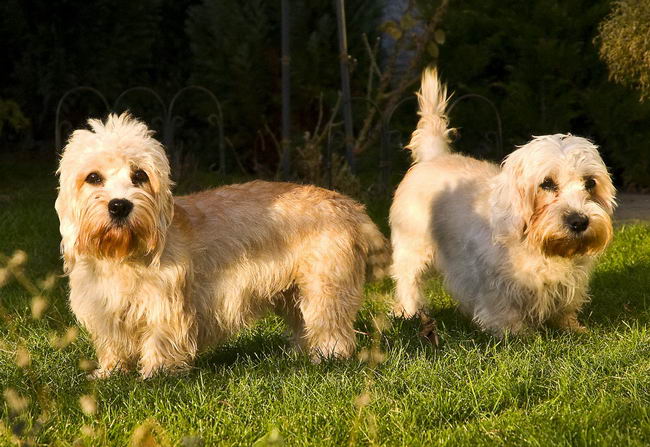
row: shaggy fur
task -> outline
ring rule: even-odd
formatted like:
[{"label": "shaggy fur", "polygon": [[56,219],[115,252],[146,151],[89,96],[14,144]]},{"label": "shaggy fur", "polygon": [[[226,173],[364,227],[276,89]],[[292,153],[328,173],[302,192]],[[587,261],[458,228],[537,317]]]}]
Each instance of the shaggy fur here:
[{"label": "shaggy fur", "polygon": [[[75,315],[92,336],[99,361],[98,377],[137,366],[144,378],[160,370],[186,368],[199,352],[254,322],[269,311],[275,311],[286,319],[297,343],[317,360],[322,356],[349,357],[355,348],[353,323],[360,304],[367,265],[374,267],[378,276],[389,260],[386,240],[365,213],[363,206],[340,194],[316,187],[258,181],[228,186],[183,197],[172,197],[169,165],[164,150],[145,125],[126,115],[110,115],[105,123],[90,119],[90,130],[76,130],[68,142],[59,166],[60,186],[56,207],[59,218],[65,269],[70,279],[70,304]],[[128,216],[115,218],[108,210],[113,199],[129,201],[133,207]]]},{"label": "shaggy fur", "polygon": [[424,306],[420,280],[432,266],[443,275],[446,286],[465,312],[482,328],[499,335],[507,331],[515,332],[546,322],[570,329],[581,330],[576,314],[587,299],[588,278],[596,256],[604,250],[612,236],[611,214],[615,205],[615,189],[595,145],[586,139],[570,135],[540,136],[511,153],[500,166],[450,152],[448,122],[445,112],[448,97],[434,70],[424,71],[419,99],[421,118],[408,147],[412,152],[414,163],[397,189],[390,212],[393,252],[392,274],[396,281],[397,300],[394,311],[397,315],[412,316]]}]

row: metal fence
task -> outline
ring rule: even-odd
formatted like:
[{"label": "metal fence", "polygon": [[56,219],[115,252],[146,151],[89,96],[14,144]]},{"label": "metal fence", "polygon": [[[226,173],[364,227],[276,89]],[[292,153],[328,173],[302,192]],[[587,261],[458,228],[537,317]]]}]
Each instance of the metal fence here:
[{"label": "metal fence", "polygon": [[[126,109],[127,99],[135,93],[144,94],[149,97],[154,109],[158,109],[159,113],[154,119],[154,123],[158,120],[162,133],[162,140],[167,150],[173,165],[179,162],[180,146],[176,138],[176,129],[184,123],[182,117],[175,113],[177,104],[190,91],[198,92],[207,100],[214,110],[204,118],[217,130],[217,139],[215,146],[218,158],[218,173],[222,175],[234,173],[228,172],[226,154],[226,138],[224,134],[224,114],[222,106],[216,95],[205,87],[193,85],[178,90],[167,104],[154,89],[143,86],[136,86],[123,91],[111,105],[104,94],[95,88],[82,86],[68,90],[57,103],[55,122],[55,144],[58,152],[62,149],[66,129],[71,130],[72,124],[63,117],[64,106],[70,98],[81,94],[92,95],[100,100],[107,113]],[[335,124],[327,139],[322,156],[326,187],[332,188],[332,158],[334,153],[343,153],[350,164],[350,157],[376,157],[375,161],[367,159],[363,160],[368,164],[376,166],[377,176],[375,182],[377,192],[383,194],[390,192],[392,169],[397,151],[402,151],[410,134],[402,132],[393,126],[393,120],[396,114],[405,104],[416,101],[416,95],[403,98],[390,110],[382,111],[379,106],[366,97],[352,97],[352,102],[364,104],[369,107],[375,108],[381,118],[379,125],[378,146],[376,153],[355,155],[346,150],[346,134],[341,127],[342,121]],[[502,122],[497,107],[488,99],[478,94],[466,94],[456,99],[448,108],[449,115],[459,103],[467,101],[478,101],[487,105],[493,111],[495,119],[495,129],[483,135],[486,143],[494,146],[496,155],[503,156]],[[290,163],[291,158],[284,151],[281,163],[282,177],[286,180],[291,178],[292,167]],[[243,170],[241,163],[237,160],[238,169]],[[232,157],[236,158],[236,151],[232,148]],[[351,163],[356,165],[357,160],[352,159]]]},{"label": "metal fence", "polygon": [[219,165],[218,170],[221,175],[226,173],[226,152],[224,132],[224,119],[221,103],[211,91],[204,87],[196,85],[191,85],[178,90],[167,104],[158,93],[149,87],[141,86],[133,87],[123,91],[115,100],[111,106],[103,93],[94,88],[86,86],[80,86],[69,90],[62,96],[57,105],[55,117],[55,146],[57,151],[61,151],[64,139],[63,134],[64,127],[71,130],[72,124],[61,116],[64,106],[71,96],[82,93],[89,93],[100,99],[107,113],[120,111],[126,102],[126,98],[137,92],[146,94],[154,104],[154,108],[158,108],[160,113],[155,119],[160,122],[162,130],[162,140],[173,163],[180,157],[180,151],[176,144],[175,133],[177,127],[183,123],[182,117],[174,113],[178,103],[188,92],[193,91],[201,94],[213,105],[214,111],[205,117],[209,124],[217,129],[216,149],[218,153]]}]

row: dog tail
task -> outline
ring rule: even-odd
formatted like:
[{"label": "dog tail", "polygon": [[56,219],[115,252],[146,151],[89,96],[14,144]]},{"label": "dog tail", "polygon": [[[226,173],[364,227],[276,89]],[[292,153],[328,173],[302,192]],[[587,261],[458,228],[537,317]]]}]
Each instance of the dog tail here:
[{"label": "dog tail", "polygon": [[360,231],[364,244],[367,248],[367,258],[368,278],[374,280],[378,280],[387,276],[389,267],[391,263],[391,256],[388,241],[370,218],[366,216],[360,227]]},{"label": "dog tail", "polygon": [[424,162],[429,161],[442,154],[449,153],[450,135],[456,130],[448,127],[448,119],[446,115],[446,108],[449,99],[446,86],[440,80],[436,68],[428,67],[423,71],[420,90],[417,94],[419,105],[419,112],[420,118],[416,129],[413,133],[410,142],[406,147],[411,150],[414,162]]}]

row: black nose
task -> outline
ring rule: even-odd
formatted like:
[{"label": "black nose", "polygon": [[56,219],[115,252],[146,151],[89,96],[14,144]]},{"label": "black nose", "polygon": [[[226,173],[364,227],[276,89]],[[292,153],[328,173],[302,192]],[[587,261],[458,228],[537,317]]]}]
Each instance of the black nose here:
[{"label": "black nose", "polygon": [[118,219],[122,219],[127,217],[131,211],[133,207],[133,203],[128,200],[124,199],[113,199],[109,201],[108,206],[109,213],[113,218]]},{"label": "black nose", "polygon": [[565,221],[567,226],[573,231],[577,233],[581,233],[585,231],[589,224],[589,218],[583,214],[575,213],[571,213],[565,217]]}]

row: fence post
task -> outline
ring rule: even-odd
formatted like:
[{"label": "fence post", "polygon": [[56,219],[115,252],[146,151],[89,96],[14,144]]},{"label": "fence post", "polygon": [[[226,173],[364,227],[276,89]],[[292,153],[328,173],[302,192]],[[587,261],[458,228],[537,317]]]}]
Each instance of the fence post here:
[{"label": "fence post", "polygon": [[291,150],[290,127],[290,5],[289,0],[281,0],[281,7],[281,72],[282,100],[282,137],[281,141],[282,151],[281,160],[282,176],[283,180],[288,180],[290,176]]},{"label": "fence post", "polygon": [[354,152],[354,141],[351,102],[350,82],[349,77],[349,58],[347,50],[347,44],[345,11],[344,0],[335,0],[336,9],[339,46],[341,82],[342,94],[343,100],[342,104],[344,121],[346,157],[349,166],[352,173],[356,173],[356,166]]}]

